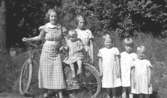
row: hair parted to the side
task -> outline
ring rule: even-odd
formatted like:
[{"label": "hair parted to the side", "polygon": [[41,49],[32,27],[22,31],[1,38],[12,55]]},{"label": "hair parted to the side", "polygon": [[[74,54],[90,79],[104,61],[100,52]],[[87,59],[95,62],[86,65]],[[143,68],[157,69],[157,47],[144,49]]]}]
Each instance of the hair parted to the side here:
[{"label": "hair parted to the side", "polygon": [[[52,8],[48,9],[48,10],[45,15],[46,22],[47,21],[49,21],[50,14],[53,12],[56,13],[57,17],[58,18],[58,13],[55,8]],[[58,19],[57,19],[57,20],[58,20]]]},{"label": "hair parted to the side", "polygon": [[113,42],[113,38],[112,38],[110,33],[105,33],[103,36],[103,40],[105,43],[105,40],[110,40],[112,44]]},{"label": "hair parted to the side", "polygon": [[76,27],[77,27],[80,19],[83,19],[84,21],[84,27],[82,28],[86,29],[87,27],[86,28],[87,22],[85,16],[84,16],[80,14],[78,14],[77,16],[76,14],[75,23]]}]

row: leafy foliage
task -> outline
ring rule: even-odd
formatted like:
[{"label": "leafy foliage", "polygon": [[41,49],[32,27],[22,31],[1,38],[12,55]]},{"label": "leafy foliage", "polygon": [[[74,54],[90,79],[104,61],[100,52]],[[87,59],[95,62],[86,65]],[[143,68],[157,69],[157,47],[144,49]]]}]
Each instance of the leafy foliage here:
[{"label": "leafy foliage", "polygon": [[[74,25],[74,18],[77,14],[81,14],[85,16],[86,17],[88,22],[88,27],[95,33],[93,34],[98,34],[101,32],[109,32],[114,31],[119,28],[118,33],[120,33],[120,36],[124,36],[128,34],[133,35],[134,35],[134,30],[142,32],[151,33],[156,36],[162,36],[166,35],[167,31],[167,24],[166,26],[167,20],[167,5],[166,7],[167,1],[165,0],[110,0],[38,0],[40,1],[34,0],[7,0],[7,28],[9,43],[10,45],[20,41],[21,37],[26,36],[31,36],[36,35],[36,33],[38,26],[43,24],[45,22],[44,17],[45,19],[45,14],[48,8],[54,8],[54,7],[58,9],[60,13],[59,12],[61,23],[63,24],[68,28],[69,28]],[[11,37],[9,36],[14,35]]]}]

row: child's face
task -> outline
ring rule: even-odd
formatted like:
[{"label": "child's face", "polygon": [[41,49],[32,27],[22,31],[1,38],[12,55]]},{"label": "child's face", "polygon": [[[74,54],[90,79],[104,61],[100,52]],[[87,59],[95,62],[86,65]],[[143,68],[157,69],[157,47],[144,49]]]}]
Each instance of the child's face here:
[{"label": "child's face", "polygon": [[138,51],[137,55],[139,59],[141,59],[145,58],[145,55],[143,53],[139,53]]},{"label": "child's face", "polygon": [[143,46],[139,47],[137,47],[137,54],[139,59],[141,59],[145,58],[145,47]]},{"label": "child's face", "polygon": [[55,23],[57,20],[57,13],[55,12],[51,12],[49,18],[50,22],[54,24],[55,24]]},{"label": "child's face", "polygon": [[71,32],[70,36],[70,40],[73,41],[75,41],[77,39],[77,35],[76,32]]},{"label": "child's face", "polygon": [[104,46],[107,48],[111,48],[113,46],[111,42],[110,43],[108,42],[106,43],[105,41]]},{"label": "child's face", "polygon": [[125,51],[129,53],[132,52],[132,47],[127,45],[125,45]]},{"label": "child's face", "polygon": [[78,20],[78,26],[80,29],[83,28],[83,27],[85,23],[85,19],[84,21],[83,17],[79,17]]}]

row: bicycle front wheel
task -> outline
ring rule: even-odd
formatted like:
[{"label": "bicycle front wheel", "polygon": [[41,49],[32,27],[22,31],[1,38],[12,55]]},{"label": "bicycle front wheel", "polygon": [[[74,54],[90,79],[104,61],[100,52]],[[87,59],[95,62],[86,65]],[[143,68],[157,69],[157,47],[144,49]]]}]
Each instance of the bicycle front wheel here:
[{"label": "bicycle front wheel", "polygon": [[91,98],[96,98],[99,93],[100,93],[101,89],[101,81],[99,73],[94,66],[87,63],[84,63],[83,66],[83,72],[81,78],[81,84],[82,88],[85,88],[91,96]]},{"label": "bicycle front wheel", "polygon": [[29,59],[25,61],[21,69],[21,72],[19,82],[19,91],[21,95],[24,95],[29,94],[29,90],[32,78],[32,61],[31,63]]}]

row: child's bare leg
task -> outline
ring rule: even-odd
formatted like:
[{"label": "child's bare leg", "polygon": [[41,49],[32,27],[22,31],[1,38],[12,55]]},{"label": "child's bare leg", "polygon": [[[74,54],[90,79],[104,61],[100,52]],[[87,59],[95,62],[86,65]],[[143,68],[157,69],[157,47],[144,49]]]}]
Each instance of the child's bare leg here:
[{"label": "child's bare leg", "polygon": [[128,96],[127,94],[128,98],[133,98],[133,94],[131,92],[131,87],[129,87],[127,88]]},{"label": "child's bare leg", "polygon": [[143,98],[143,95],[141,94],[139,94],[139,98]]},{"label": "child's bare leg", "polygon": [[110,88],[106,88],[106,94],[107,92],[106,98],[110,98],[111,94],[110,95],[111,91],[110,93]]},{"label": "child's bare leg", "polygon": [[78,69],[77,74],[81,74],[82,72],[82,61],[80,60],[77,61]]},{"label": "child's bare leg", "polygon": [[131,93],[129,93],[129,98],[133,98],[133,94]]},{"label": "child's bare leg", "polygon": [[70,66],[72,73],[72,78],[75,78],[75,71],[74,64],[70,64]]},{"label": "child's bare leg", "polygon": [[126,98],[126,88],[123,87],[122,92],[122,98]]},{"label": "child's bare leg", "polygon": [[62,91],[59,91],[58,94],[59,94],[59,98],[63,98],[63,96]]},{"label": "child's bare leg", "polygon": [[112,88],[112,94],[113,98],[116,98],[116,88]]},{"label": "child's bare leg", "polygon": [[149,96],[151,95],[147,94],[146,93],[145,98],[149,98]]}]

